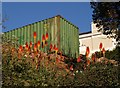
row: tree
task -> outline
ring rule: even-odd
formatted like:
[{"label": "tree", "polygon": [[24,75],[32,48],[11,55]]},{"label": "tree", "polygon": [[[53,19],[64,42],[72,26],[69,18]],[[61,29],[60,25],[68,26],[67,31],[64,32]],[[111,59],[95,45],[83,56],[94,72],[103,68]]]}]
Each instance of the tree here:
[{"label": "tree", "polygon": [[93,8],[93,12],[92,19],[93,17],[93,22],[96,23],[96,27],[100,28],[99,29],[98,31],[102,31],[104,33],[102,34],[110,35],[110,37],[112,37],[116,38],[116,41],[117,39],[119,45],[120,41],[120,2],[92,2],[90,3],[91,5],[92,10]]}]

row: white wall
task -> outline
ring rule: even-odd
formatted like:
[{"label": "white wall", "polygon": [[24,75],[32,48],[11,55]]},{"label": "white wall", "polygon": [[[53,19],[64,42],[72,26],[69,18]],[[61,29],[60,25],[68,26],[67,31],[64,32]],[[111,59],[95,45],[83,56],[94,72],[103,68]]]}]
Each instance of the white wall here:
[{"label": "white wall", "polygon": [[97,51],[101,51],[99,49],[99,44],[102,43],[104,48],[106,49],[104,50],[113,50],[115,48],[115,44],[113,43],[115,43],[115,39],[109,38],[106,37],[108,36],[101,34],[103,33],[99,33],[95,30],[97,30],[94,24],[92,24],[92,28],[93,28],[91,33],[87,34],[79,35],[79,39],[80,45],[79,50],[80,54],[85,54],[86,50],[86,47],[89,46],[90,50],[90,52],[91,54]]}]

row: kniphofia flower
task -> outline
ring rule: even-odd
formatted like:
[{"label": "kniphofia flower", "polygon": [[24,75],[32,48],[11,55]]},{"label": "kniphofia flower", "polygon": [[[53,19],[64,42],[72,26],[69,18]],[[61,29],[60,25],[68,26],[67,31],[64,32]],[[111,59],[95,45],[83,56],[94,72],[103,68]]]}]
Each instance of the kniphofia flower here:
[{"label": "kniphofia flower", "polygon": [[28,51],[29,53],[31,50],[29,46]]},{"label": "kniphofia flower", "polygon": [[36,48],[35,54],[34,52],[35,56],[38,55],[39,52]]},{"label": "kniphofia flower", "polygon": [[104,58],[105,56],[105,48],[103,48],[102,51]]},{"label": "kniphofia flower", "polygon": [[58,50],[57,46],[55,49],[55,53],[57,54]]},{"label": "kniphofia flower", "polygon": [[56,45],[54,45],[53,49],[55,50],[56,49]]},{"label": "kniphofia flower", "polygon": [[37,51],[37,43],[35,43],[34,46],[34,51]]},{"label": "kniphofia flower", "polygon": [[30,40],[30,48],[32,48],[32,42]]},{"label": "kniphofia flower", "polygon": [[48,40],[48,33],[46,33],[46,40]]},{"label": "kniphofia flower", "polygon": [[50,51],[51,51],[53,47],[51,43],[50,46]]},{"label": "kniphofia flower", "polygon": [[48,43],[45,39],[45,47],[46,45],[47,47]]},{"label": "kniphofia flower", "polygon": [[104,49],[103,47],[102,52],[105,53],[105,48]]},{"label": "kniphofia flower", "polygon": [[43,33],[42,40],[42,49],[44,47],[45,43],[45,35]]},{"label": "kniphofia flower", "polygon": [[33,33],[34,36],[34,40],[35,38],[36,40],[37,34],[35,31],[34,34]]},{"label": "kniphofia flower", "polygon": [[19,52],[20,54],[23,50],[23,48],[20,44],[19,48]]},{"label": "kniphofia flower", "polygon": [[81,56],[80,55],[77,59],[78,64],[81,60]]},{"label": "kniphofia flower", "polygon": [[45,35],[43,34],[42,38],[42,42],[45,42]]},{"label": "kniphofia flower", "polygon": [[25,48],[27,51],[29,47],[27,41],[26,44]]},{"label": "kniphofia flower", "polygon": [[40,46],[40,41],[37,42],[38,50]]},{"label": "kniphofia flower", "polygon": [[90,53],[89,47],[86,47],[86,57],[88,57]]},{"label": "kniphofia flower", "polygon": [[102,42],[101,44],[100,42],[99,49],[101,50],[103,46]]}]

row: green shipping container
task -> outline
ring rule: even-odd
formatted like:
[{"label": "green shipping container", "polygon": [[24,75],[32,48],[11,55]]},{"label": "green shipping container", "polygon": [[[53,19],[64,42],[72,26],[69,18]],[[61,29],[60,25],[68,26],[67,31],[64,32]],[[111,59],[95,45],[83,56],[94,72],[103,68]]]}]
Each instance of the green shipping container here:
[{"label": "green shipping container", "polygon": [[19,28],[13,29],[15,30],[9,31],[4,33],[6,37],[6,38],[10,38],[10,39],[14,37],[15,38],[17,38],[19,45],[25,45],[26,42],[30,43],[28,42],[32,41],[34,44],[33,32],[36,32],[37,34],[37,42],[39,39],[42,43],[42,35],[48,33],[49,36],[48,41],[48,46],[46,46],[43,50],[42,46],[40,49],[45,52],[47,52],[49,48],[50,44],[55,45],[58,47],[59,51],[60,51],[65,55],[70,57],[77,58],[79,54],[79,28],[74,25],[59,15],[48,19],[47,19],[37,22],[30,24]]}]

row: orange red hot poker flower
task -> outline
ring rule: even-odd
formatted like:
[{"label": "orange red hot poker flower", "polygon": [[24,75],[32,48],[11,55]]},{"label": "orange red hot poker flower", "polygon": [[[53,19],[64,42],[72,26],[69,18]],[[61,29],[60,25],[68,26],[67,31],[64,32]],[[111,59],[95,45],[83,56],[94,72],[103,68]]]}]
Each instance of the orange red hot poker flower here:
[{"label": "orange red hot poker flower", "polygon": [[43,33],[42,38],[42,48],[44,48],[45,44],[45,35]]},{"label": "orange red hot poker flower", "polygon": [[32,42],[30,40],[30,48],[32,48]]},{"label": "orange red hot poker flower", "polygon": [[53,47],[52,43],[51,45],[50,43],[49,49],[50,53],[52,51]]},{"label": "orange red hot poker flower", "polygon": [[81,60],[81,56],[80,55],[77,59],[78,64]]},{"label": "orange red hot poker flower", "polygon": [[104,58],[105,56],[105,48],[103,48],[102,51]]},{"label": "orange red hot poker flower", "polygon": [[54,45],[53,47],[54,51],[56,49],[56,45]]},{"label": "orange red hot poker flower", "polygon": [[55,44],[53,48],[55,52],[57,55],[58,49],[56,46]]},{"label": "orange red hot poker flower", "polygon": [[45,35],[43,34],[42,38],[42,42],[45,42]]},{"label": "orange red hot poker flower", "polygon": [[103,47],[102,52],[105,53],[105,48],[104,49]]},{"label": "orange red hot poker flower", "polygon": [[101,44],[100,42],[99,49],[101,50],[103,46],[102,42]]},{"label": "orange red hot poker flower", "polygon": [[33,33],[34,36],[34,40],[35,38],[36,40],[37,34],[35,31],[34,34]]},{"label": "orange red hot poker flower", "polygon": [[55,49],[55,53],[57,54],[58,50],[57,46]]},{"label": "orange red hot poker flower", "polygon": [[19,48],[19,52],[20,54],[23,50],[23,48],[20,44]]},{"label": "orange red hot poker flower", "polygon": [[50,46],[51,51],[53,47],[51,43]]},{"label": "orange red hot poker flower", "polygon": [[90,53],[89,47],[86,47],[86,57],[88,57]]},{"label": "orange red hot poker flower", "polygon": [[27,41],[26,44],[25,48],[27,51],[29,47]]},{"label": "orange red hot poker flower", "polygon": [[37,43],[38,49],[40,46],[40,41],[38,41]]},{"label": "orange red hot poker flower", "polygon": [[34,47],[34,51],[37,51],[37,43],[35,43]]},{"label": "orange red hot poker flower", "polygon": [[91,65],[90,64],[90,60],[87,60],[87,66]]},{"label": "orange red hot poker flower", "polygon": [[46,33],[46,38],[44,39],[48,40],[48,33]]}]

